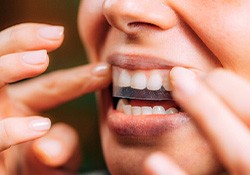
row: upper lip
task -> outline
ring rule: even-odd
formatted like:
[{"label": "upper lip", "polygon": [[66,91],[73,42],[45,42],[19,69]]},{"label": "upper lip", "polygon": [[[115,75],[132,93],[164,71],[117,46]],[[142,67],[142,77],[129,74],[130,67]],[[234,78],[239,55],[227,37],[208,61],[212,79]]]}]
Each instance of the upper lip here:
[{"label": "upper lip", "polygon": [[161,58],[154,56],[147,55],[131,54],[122,54],[116,53],[118,54],[113,54],[109,56],[107,60],[108,62],[109,63],[114,66],[118,66],[123,68],[135,70],[138,69],[170,69],[175,66],[176,66],[175,64],[168,61],[162,58]]},{"label": "upper lip", "polygon": [[189,69],[196,73],[198,75],[204,75],[204,70],[200,68],[191,66],[191,65],[185,63],[181,63],[178,59],[174,60],[172,59],[168,59],[156,56],[144,54],[131,54],[129,53],[125,54],[119,53],[115,53],[110,55],[107,57],[107,62],[113,66],[117,66],[125,69],[136,70],[165,69],[170,70],[174,67],[184,67]]}]

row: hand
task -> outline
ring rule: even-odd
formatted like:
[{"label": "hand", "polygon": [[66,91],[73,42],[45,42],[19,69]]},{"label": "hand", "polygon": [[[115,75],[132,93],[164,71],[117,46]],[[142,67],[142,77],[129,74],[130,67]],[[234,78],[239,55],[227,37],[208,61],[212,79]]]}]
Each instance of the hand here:
[{"label": "hand", "polygon": [[[249,106],[250,96],[250,83],[241,77],[232,72],[221,69],[216,70],[202,78],[198,78],[194,73],[187,69],[183,68],[175,68],[171,71],[170,75],[173,86],[173,95],[175,99],[185,111],[189,113],[203,132],[226,170],[231,174],[250,174],[250,138],[249,130],[250,122],[250,110]],[[145,164],[145,169],[148,174],[166,174],[181,175],[188,174],[176,164],[174,162],[169,156],[158,153],[148,159]],[[192,99],[192,103],[185,100],[186,99]]]},{"label": "hand", "polygon": [[[41,111],[50,109],[79,96],[108,86],[110,82],[110,70],[108,65],[103,63],[83,66],[51,73],[41,76],[37,78],[13,84],[9,84],[23,79],[33,77],[42,73],[46,70],[49,61],[47,51],[52,51],[60,46],[63,40],[63,27],[29,23],[30,24],[22,24],[12,27],[0,32],[0,66],[1,70],[0,79],[0,149],[1,153],[0,157],[0,174],[18,174],[22,173],[26,175],[32,174],[44,174],[48,175],[53,174],[70,174],[74,173],[79,161],[78,154],[78,138],[76,132],[70,127],[64,124],[55,124],[49,132],[50,124],[50,120],[37,115]],[[17,146],[13,146],[25,142],[29,142]],[[35,140],[40,137],[42,138]]]}]

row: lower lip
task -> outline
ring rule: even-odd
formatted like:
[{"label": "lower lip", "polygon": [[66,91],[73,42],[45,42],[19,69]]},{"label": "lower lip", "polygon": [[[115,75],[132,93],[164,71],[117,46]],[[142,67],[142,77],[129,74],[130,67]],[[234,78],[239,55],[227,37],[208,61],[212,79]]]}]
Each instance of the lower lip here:
[{"label": "lower lip", "polygon": [[130,137],[137,137],[135,138],[141,137],[145,138],[146,137],[151,137],[160,136],[164,134],[162,133],[170,132],[182,125],[186,123],[190,120],[186,113],[180,112],[175,114],[167,115],[151,115],[131,116],[125,115],[125,114],[111,108],[109,109],[107,121],[109,129],[114,133],[119,136]]}]

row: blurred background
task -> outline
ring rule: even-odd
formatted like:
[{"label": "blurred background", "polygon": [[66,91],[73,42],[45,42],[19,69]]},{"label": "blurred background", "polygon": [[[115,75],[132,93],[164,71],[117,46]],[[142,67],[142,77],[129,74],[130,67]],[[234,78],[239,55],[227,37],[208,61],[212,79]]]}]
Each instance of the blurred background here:
[{"label": "blurred background", "polygon": [[[77,13],[80,0],[0,0],[1,9],[0,22],[0,30],[2,30],[13,25],[25,22],[31,22],[46,23],[56,25],[61,25],[65,26],[65,39],[61,48],[54,52],[50,53],[50,65],[47,72],[54,71],[60,69],[64,69],[88,63],[87,61],[84,49],[80,41],[77,29]],[[89,94],[75,100],[50,111],[46,111],[44,115],[51,117],[53,122],[63,121],[69,124],[78,130],[80,136],[83,159],[83,162],[81,168],[81,172],[87,172],[101,169],[105,169],[105,164],[103,160],[100,144],[98,125],[98,111],[97,113],[95,98],[94,94]]]}]

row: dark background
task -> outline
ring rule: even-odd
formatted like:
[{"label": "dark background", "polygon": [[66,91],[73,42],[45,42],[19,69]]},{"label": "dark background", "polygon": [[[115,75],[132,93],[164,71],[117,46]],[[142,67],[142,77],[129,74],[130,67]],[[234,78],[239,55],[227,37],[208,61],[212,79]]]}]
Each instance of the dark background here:
[{"label": "dark background", "polygon": [[[63,25],[65,28],[65,39],[61,48],[49,54],[50,56],[50,65],[47,72],[54,71],[60,69],[64,69],[88,63],[87,61],[83,46],[80,41],[77,29],[77,13],[80,0],[0,0],[1,9],[0,22],[0,30],[2,30],[13,25],[25,22],[31,22],[46,23],[56,25]],[[83,172],[106,168],[105,167],[100,146],[98,124],[98,117],[96,106],[95,97],[93,93],[88,95],[84,96],[50,111],[46,111],[44,115],[49,116],[54,123],[60,121],[66,122],[78,130],[80,137],[83,159],[81,170]]]}]

